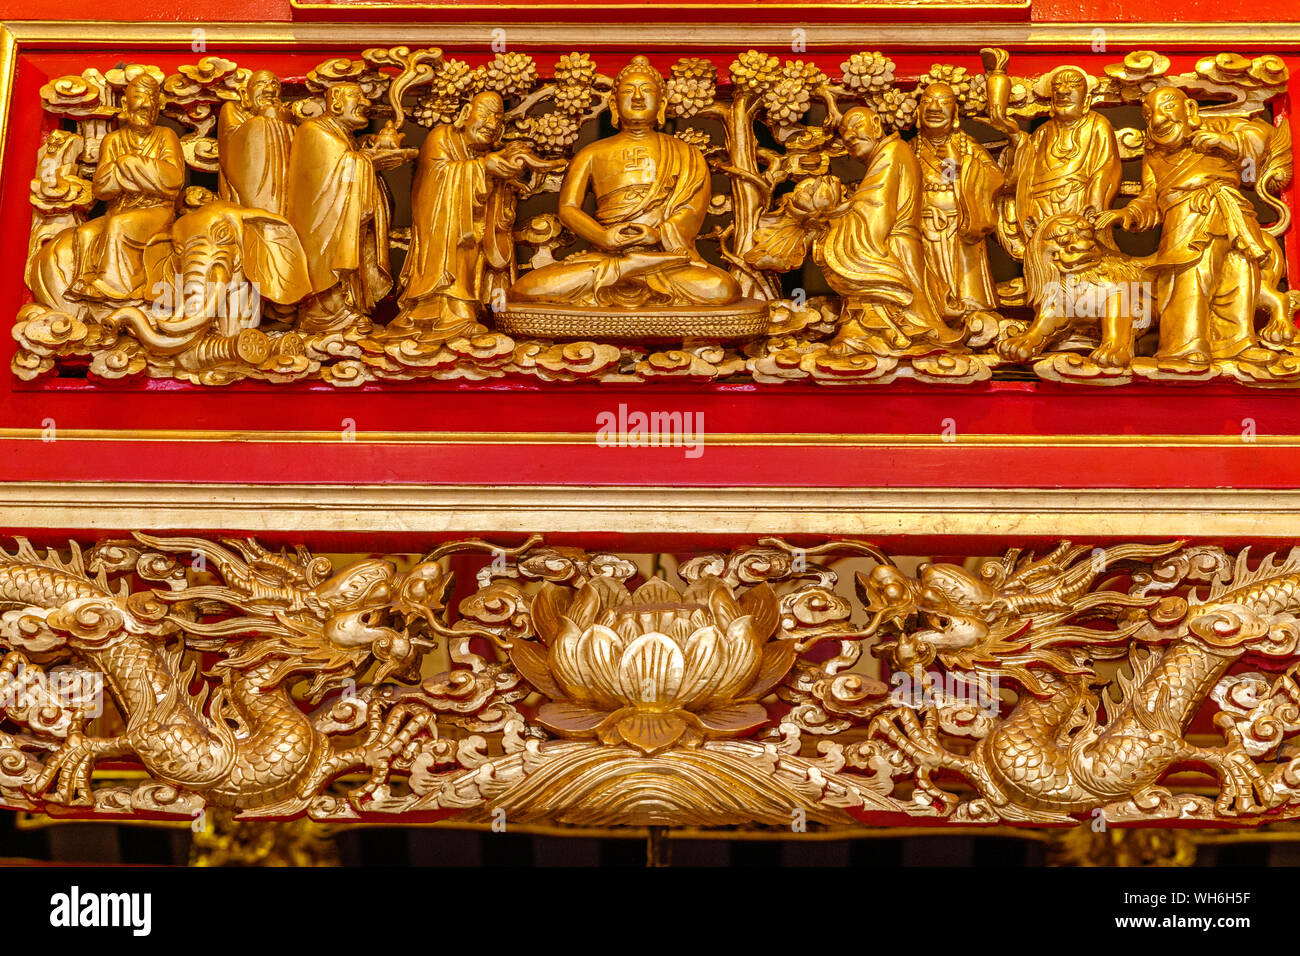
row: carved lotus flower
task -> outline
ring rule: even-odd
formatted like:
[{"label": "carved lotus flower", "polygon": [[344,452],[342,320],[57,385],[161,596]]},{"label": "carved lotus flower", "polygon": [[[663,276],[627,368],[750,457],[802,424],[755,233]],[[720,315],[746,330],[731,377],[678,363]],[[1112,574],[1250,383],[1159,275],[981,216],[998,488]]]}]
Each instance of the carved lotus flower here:
[{"label": "carved lotus flower", "polygon": [[547,583],[531,603],[533,626],[542,642],[516,641],[509,654],[518,671],[549,700],[538,709],[537,721],[563,737],[595,737],[607,745],[628,744],[649,755],[679,744],[694,745],[707,738],[733,737],[755,729],[769,718],[759,701],[786,675],[796,656],[791,641],[772,641],[778,622],[778,599],[767,584],[750,589],[738,601],[728,586],[715,577],[703,577],[680,593],[659,577],[632,592],[610,578],[593,578],[574,592]]}]

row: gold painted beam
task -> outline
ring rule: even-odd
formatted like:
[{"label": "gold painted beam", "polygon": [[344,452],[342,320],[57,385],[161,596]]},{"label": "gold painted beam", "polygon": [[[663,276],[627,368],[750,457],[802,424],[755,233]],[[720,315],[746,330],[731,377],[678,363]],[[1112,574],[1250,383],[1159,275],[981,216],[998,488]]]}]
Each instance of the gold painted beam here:
[{"label": "gold painted beam", "polygon": [[578,533],[879,536],[908,535],[1103,537],[1167,538],[1185,533],[1207,538],[1300,539],[1300,490],[1172,489],[1020,489],[798,488],[720,488],[593,486],[401,486],[72,483],[9,483],[0,483],[0,527],[11,529],[225,529],[251,532],[472,533]]},{"label": "gold painted beam", "polygon": [[[1032,434],[1000,433],[937,433],[720,432],[707,435],[707,445],[718,446],[898,448],[902,447],[1088,447],[1092,448],[1161,447],[1181,448],[1259,446],[1286,448],[1300,447],[1300,434],[1253,434],[1248,440],[1240,434],[1144,434],[1066,433]],[[517,431],[427,431],[413,430],[393,431],[371,430],[348,432],[347,443],[389,445],[566,445],[637,444],[625,433]],[[332,444],[344,441],[340,430],[174,429],[65,429],[56,432],[59,441],[112,442]],[[0,427],[0,439],[40,442],[50,441],[48,429],[25,427]]]},{"label": "gold painted beam", "polygon": [[[864,20],[850,23],[798,24],[811,52],[817,47],[838,49],[857,45],[977,50],[986,45],[1053,48],[1092,47],[1098,30],[1102,30],[1108,47],[1119,49],[1201,45],[1224,45],[1274,49],[1300,46],[1300,23],[1164,22],[1041,24],[985,22],[965,23],[881,23]],[[21,46],[48,46],[75,43],[80,48],[104,46],[119,50],[132,47],[179,45],[190,46],[195,28],[202,27],[209,49],[227,46],[257,47],[303,45],[317,48],[355,45],[358,39],[376,45],[490,46],[501,20],[457,23],[176,23],[36,21],[6,23]],[[563,48],[574,46],[624,48],[641,44],[672,44],[672,48],[734,46],[740,35],[748,46],[790,47],[792,23],[626,23],[611,32],[604,23],[506,23],[512,45]]]}]

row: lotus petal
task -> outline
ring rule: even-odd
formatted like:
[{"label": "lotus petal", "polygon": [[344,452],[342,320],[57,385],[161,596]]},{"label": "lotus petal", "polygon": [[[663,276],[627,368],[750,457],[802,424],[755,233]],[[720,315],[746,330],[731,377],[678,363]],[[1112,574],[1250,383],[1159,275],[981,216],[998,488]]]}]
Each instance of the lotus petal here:
[{"label": "lotus petal", "polygon": [[564,695],[577,701],[592,702],[595,698],[586,685],[586,680],[581,659],[578,652],[578,646],[583,634],[573,620],[566,616],[562,620],[560,634],[550,648],[549,663],[550,671],[564,691]]},{"label": "lotus petal", "polygon": [[548,702],[538,708],[536,718],[539,723],[551,730],[564,736],[592,736],[597,732],[602,722],[611,715],[607,712],[593,709],[567,702]]},{"label": "lotus petal", "polygon": [[594,585],[592,581],[588,581],[577,590],[564,615],[575,624],[579,630],[584,630],[595,622],[597,615],[602,610],[601,594]]},{"label": "lotus petal", "polygon": [[678,591],[665,581],[662,577],[657,576],[650,579],[636,589],[632,596],[633,603],[642,605],[677,604],[681,603],[681,596]]},{"label": "lotus petal", "polygon": [[751,616],[753,629],[757,638],[761,641],[767,641],[775,633],[779,623],[779,602],[771,585],[766,582],[750,589],[742,596],[739,602],[741,609]]},{"label": "lotus petal", "polygon": [[626,645],[637,639],[643,633],[637,626],[636,622],[630,615],[620,614],[613,617],[607,625],[620,635]]},{"label": "lotus petal", "polygon": [[561,588],[550,582],[545,582],[532,601],[530,609],[533,627],[540,639],[549,646],[559,635],[561,628],[561,620],[571,602],[571,594],[567,589]]},{"label": "lotus petal", "polygon": [[687,710],[707,703],[717,692],[728,673],[728,650],[721,633],[716,627],[708,626],[693,633],[685,643],[683,680],[675,698],[677,704]]},{"label": "lotus petal", "polygon": [[597,624],[588,630],[578,642],[576,654],[582,668],[584,681],[600,706],[614,709],[623,704],[619,668],[625,647],[625,642],[619,634],[607,627]]},{"label": "lotus petal", "polygon": [[681,611],[682,596],[661,577],[655,577],[643,584],[633,595],[633,602],[637,609],[637,622],[641,633],[658,632],[668,634],[673,621]]},{"label": "lotus petal", "polygon": [[665,714],[638,712],[620,720],[617,725],[617,729],[623,740],[649,755],[668,748],[678,741],[687,728],[686,722],[674,714]]},{"label": "lotus petal", "polygon": [[736,618],[742,616],[743,612],[729,589],[721,583],[709,593],[708,603],[716,623],[720,628],[727,629]]},{"label": "lotus petal", "polygon": [[754,683],[744,692],[743,697],[758,699],[769,693],[787,674],[794,662],[796,655],[793,641],[783,640],[768,643],[764,646],[759,671]]},{"label": "lotus petal", "polygon": [[733,735],[749,731],[765,723],[769,719],[766,709],[757,703],[743,702],[707,710],[696,715],[700,723],[710,735]]},{"label": "lotus petal", "polygon": [[715,575],[707,574],[698,578],[687,586],[683,596],[683,603],[692,604],[707,605],[710,593],[717,587],[726,587],[725,582]]},{"label": "lotus petal", "polygon": [[618,608],[628,606],[632,603],[632,598],[626,586],[620,581],[612,577],[604,575],[598,575],[588,580],[587,585],[595,590],[599,596],[602,608]]},{"label": "lotus petal", "polygon": [[685,648],[691,637],[700,627],[693,625],[689,617],[676,614],[667,624],[663,631],[680,646]]},{"label": "lotus petal", "polygon": [[538,645],[528,641],[516,641],[507,653],[511,662],[529,684],[546,696],[552,699],[562,698],[566,696],[555,680],[549,669],[546,652]]},{"label": "lotus petal", "polygon": [[754,635],[749,615],[742,615],[732,620],[725,633],[727,671],[713,699],[720,701],[736,698],[755,681],[762,658],[762,645]]},{"label": "lotus petal", "polygon": [[641,636],[624,650],[619,674],[623,698],[628,701],[652,704],[669,701],[674,698],[680,686],[684,668],[683,654],[677,644],[663,634],[652,633]]}]

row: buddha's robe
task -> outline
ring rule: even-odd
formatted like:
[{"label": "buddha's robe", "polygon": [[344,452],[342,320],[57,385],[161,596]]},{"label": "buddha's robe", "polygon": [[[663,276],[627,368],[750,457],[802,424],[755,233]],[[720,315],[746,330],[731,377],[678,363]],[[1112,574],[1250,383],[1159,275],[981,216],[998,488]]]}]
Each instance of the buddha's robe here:
[{"label": "buddha's robe", "polygon": [[178,136],[169,128],[156,126],[142,133],[126,127],[109,132],[104,138],[92,186],[94,197],[107,203],[104,215],[77,228],[75,276],[68,293],[68,298],[106,302],[116,305],[148,303],[157,297],[166,281],[172,250],[169,232],[176,213],[176,201],[185,181],[185,160]]},{"label": "buddha's robe", "polygon": [[998,222],[994,199],[1006,180],[1003,173],[984,147],[966,133],[955,131],[938,145],[922,135],[913,140],[922,175],[921,227],[926,261],[936,274],[949,299],[944,311],[968,312],[979,310],[996,311],[997,305],[996,291],[987,256],[986,237]]},{"label": "buddha's robe", "polygon": [[[304,122],[295,134],[290,154],[287,218],[297,231],[307,255],[312,294],[319,299],[319,306],[310,305],[302,320],[307,331],[333,331],[373,312],[374,304],[392,288],[388,248],[389,209],[371,160],[358,149],[349,130],[332,115]],[[316,317],[311,314],[331,305],[340,298],[335,318]]]},{"label": "buddha's robe", "polygon": [[219,194],[221,198],[248,208],[256,208],[281,215],[285,212],[288,195],[288,170],[294,127],[281,119],[247,111],[238,103],[227,103],[221,109],[219,130]]},{"label": "buddha's robe", "polygon": [[708,164],[700,150],[672,136],[654,132],[629,144],[618,136],[590,145],[592,163],[634,163],[639,175],[602,192],[597,185],[595,220],[607,227],[636,223],[656,228],[660,240],[657,246],[635,246],[619,251],[593,250],[568,256],[565,260],[527,272],[511,289],[510,298],[599,307],[718,305],[736,301],[740,296],[739,286],[727,272],[704,261],[694,244],[709,202],[710,182]]},{"label": "buddha's robe", "polygon": [[502,182],[493,179],[486,170],[486,154],[472,150],[464,133],[451,125],[436,126],[421,147],[412,190],[412,238],[402,273],[401,313],[388,327],[390,332],[412,330],[449,338],[482,330],[476,318],[491,292],[490,281],[493,275],[509,276],[513,263],[512,225],[514,216],[514,196]]},{"label": "buddha's robe", "polygon": [[935,342],[954,342],[962,336],[944,324],[938,305],[944,299],[933,272],[927,269],[921,239],[921,178],[917,158],[897,134],[890,134],[875,148],[867,162],[867,171],[850,198],[844,213],[830,220],[825,231],[813,245],[813,254],[832,288],[843,298],[844,312],[840,337],[857,337],[868,332],[886,330],[892,324],[910,338],[919,337]]}]

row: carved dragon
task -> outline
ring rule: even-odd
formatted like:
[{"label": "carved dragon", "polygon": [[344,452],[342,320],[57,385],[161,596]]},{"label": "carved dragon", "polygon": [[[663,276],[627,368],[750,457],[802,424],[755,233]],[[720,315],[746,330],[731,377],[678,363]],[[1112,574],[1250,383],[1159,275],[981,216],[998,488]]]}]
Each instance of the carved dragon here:
[{"label": "carved dragon", "polygon": [[[136,757],[153,778],[198,794],[211,806],[289,812],[301,810],[322,785],[345,771],[368,765],[377,772],[352,795],[359,800],[373,791],[411,739],[399,725],[409,716],[417,727],[427,723],[385,679],[415,680],[422,649],[431,646],[431,636],[451,633],[437,617],[450,580],[432,558],[401,574],[389,561],[368,558],[331,575],[331,562],[300,549],[297,557],[270,553],[251,541],[229,541],[223,546],[197,538],[156,539],[139,534],[144,550],[127,541],[100,545],[86,556],[75,545],[66,560],[52,550],[42,556],[22,538],[13,554],[0,552],[0,641],[9,648],[1,666],[6,682],[20,670],[69,658],[100,673],[127,727],[112,738],[87,736],[83,711],[66,714],[64,741],[43,764],[17,746],[6,754],[6,769],[13,773],[16,753],[27,759],[19,775],[26,793],[71,805],[92,805],[91,773],[100,759]],[[370,685],[353,696],[308,715],[289,692],[295,682],[310,677],[307,700],[318,704],[327,694],[354,684],[376,662]],[[185,649],[222,653],[208,675],[220,678],[215,690],[190,693],[196,666],[181,669]],[[223,582],[186,587],[184,569],[170,554],[193,554]],[[131,592],[125,579],[113,589],[106,574],[131,569],[143,578],[166,581],[171,587]],[[359,746],[337,747],[328,732],[367,726],[369,731]],[[382,704],[397,704],[385,720]]]},{"label": "carved dragon", "polygon": [[[509,550],[474,540],[443,545],[401,570],[396,562],[367,556],[341,569],[303,548],[275,553],[250,540],[137,536],[82,550],[40,553],[24,540],[0,558],[0,803],[13,808],[194,815],[206,805],[253,816],[340,819],[399,814],[617,825],[788,825],[794,812],[825,826],[917,815],[961,823],[1059,824],[1092,812],[1118,822],[1175,818],[1248,823],[1300,816],[1300,662],[1300,550],[1257,562],[1208,546],[1127,544],[1095,549],[1064,543],[1040,558],[1015,551],[968,566],[923,563],[912,573],[867,542],[838,541],[802,550],[773,537],[725,555],[699,554],[676,567],[684,590],[654,576],[631,588],[640,569],[626,558],[528,542]],[[449,625],[447,556],[459,550],[495,553]],[[91,724],[91,695],[46,685],[71,673],[99,678],[116,711]],[[857,608],[818,555],[857,555],[879,563],[857,577]],[[981,694],[977,704],[950,688],[930,693],[931,667]],[[444,640],[451,669],[420,679],[430,651]],[[894,690],[860,664],[867,649],[889,662]],[[113,761],[144,769],[143,782],[112,784]],[[1216,778],[1213,800],[1184,771],[1208,771]],[[928,687],[923,699],[899,697],[900,681]],[[1211,712],[1218,741],[1195,718]]]},{"label": "carved dragon", "polygon": [[[1244,551],[1234,564],[1221,549],[1130,545],[1095,550],[1064,544],[1038,561],[1014,551],[972,573],[953,565],[925,565],[912,579],[885,565],[859,577],[859,588],[878,628],[893,635],[874,649],[908,673],[935,661],[976,681],[1014,680],[1022,689],[1016,705],[965,753],[947,748],[940,739],[942,701],[921,708],[895,707],[876,715],[869,728],[904,754],[921,795],[952,811],[960,798],[936,784],[934,775],[947,771],[969,780],[981,795],[967,812],[1042,823],[1110,807],[1122,815],[1127,798],[1146,811],[1170,804],[1171,794],[1159,784],[1172,770],[1196,766],[1212,769],[1221,784],[1213,809],[1220,816],[1261,813],[1294,798],[1295,766],[1284,762],[1268,777],[1253,758],[1276,748],[1284,735],[1299,729],[1294,668],[1272,682],[1257,674],[1243,675],[1261,685],[1248,711],[1221,710],[1214,721],[1226,738],[1221,746],[1198,747],[1187,740],[1189,723],[1207,697],[1222,698],[1242,676],[1225,676],[1246,654],[1260,660],[1294,658],[1299,633],[1294,614],[1300,610],[1300,548],[1278,563],[1268,557],[1251,570]],[[1100,698],[1094,688],[1103,684],[1089,662],[1127,655],[1132,674],[1118,673],[1119,701]],[[1134,571],[1128,592],[1093,587],[1098,579],[1122,569],[1126,560],[1162,557],[1149,571]],[[1159,593],[1198,580],[1212,585],[1206,596]]]}]

